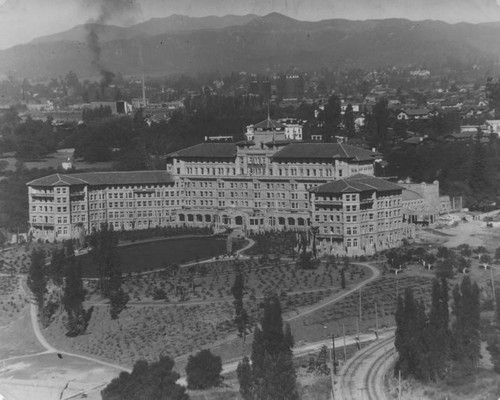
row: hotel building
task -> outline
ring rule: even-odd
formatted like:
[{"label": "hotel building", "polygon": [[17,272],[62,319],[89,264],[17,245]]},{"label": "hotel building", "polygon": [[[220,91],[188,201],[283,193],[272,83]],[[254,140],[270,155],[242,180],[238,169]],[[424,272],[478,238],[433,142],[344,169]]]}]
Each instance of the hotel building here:
[{"label": "hotel building", "polygon": [[306,143],[292,139],[280,123],[269,119],[247,130],[247,140],[236,143],[203,143],[168,154],[166,171],[110,172],[68,174],[56,174],[28,182],[31,232],[35,238],[51,240],[72,238],[87,233],[105,223],[112,224],[115,230],[143,229],[158,226],[210,226],[216,229],[239,228],[248,232],[260,232],[270,230],[293,230],[314,231],[320,250],[334,254],[363,254],[399,245],[407,230],[403,225],[402,206],[402,187],[374,176],[374,162],[381,157],[378,153],[341,143]]}]

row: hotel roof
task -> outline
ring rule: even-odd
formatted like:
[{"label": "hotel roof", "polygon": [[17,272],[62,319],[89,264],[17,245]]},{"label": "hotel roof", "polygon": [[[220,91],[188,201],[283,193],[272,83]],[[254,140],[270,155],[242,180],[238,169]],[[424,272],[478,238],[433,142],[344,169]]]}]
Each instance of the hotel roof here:
[{"label": "hotel roof", "polygon": [[275,153],[271,158],[276,159],[314,158],[321,159],[352,159],[356,161],[373,161],[378,154],[369,150],[341,143],[292,143]]},{"label": "hotel roof", "polygon": [[211,143],[202,143],[168,154],[166,158],[172,158],[176,157],[181,158],[235,158],[237,154],[237,148],[236,144],[232,143]]},{"label": "hotel roof", "polygon": [[[356,161],[373,161],[379,154],[366,149],[341,143],[316,143],[298,142],[278,141],[273,145],[285,146],[275,153],[272,158],[277,160],[284,159],[299,159],[303,158],[328,159],[348,159]],[[205,142],[168,154],[166,158],[223,158],[234,159],[237,155],[237,147],[244,145],[251,145],[253,142],[225,143],[215,143]],[[270,142],[265,144],[270,146],[274,142]]]},{"label": "hotel roof", "polygon": [[377,191],[390,191],[403,190],[404,188],[398,185],[383,179],[362,174],[358,174],[348,178],[336,180],[316,187],[310,190],[310,192],[321,194],[325,193],[355,193]]},{"label": "hotel roof", "polygon": [[100,185],[150,184],[169,183],[173,182],[172,176],[165,171],[121,171],[117,172],[94,172],[70,174],[54,174],[33,180],[27,183],[28,186],[45,186],[49,187],[58,186],[93,185],[97,186]]}]

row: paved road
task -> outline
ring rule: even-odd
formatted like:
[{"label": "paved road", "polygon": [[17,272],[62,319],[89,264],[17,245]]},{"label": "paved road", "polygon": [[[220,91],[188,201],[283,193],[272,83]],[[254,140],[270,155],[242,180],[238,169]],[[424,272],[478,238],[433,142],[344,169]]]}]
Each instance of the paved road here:
[{"label": "paved road", "polygon": [[[309,354],[318,354],[323,346],[331,347],[332,343],[331,339],[325,339],[325,340],[303,344],[299,346],[294,347],[293,352],[295,358]],[[348,346],[356,344],[356,342],[363,343],[376,340],[376,336],[373,332],[368,334],[361,334],[358,341],[356,335],[346,336],[345,339],[345,345]],[[236,371],[238,365],[241,360],[241,357],[228,361],[223,364],[222,374],[225,375]],[[342,348],[344,344],[344,337],[335,338],[335,345],[336,349]],[[182,377],[176,382],[183,385],[187,385],[186,378]],[[379,337],[383,337],[388,333],[382,333]]]},{"label": "paved road", "polygon": [[[39,342],[45,349],[45,351],[40,353],[14,357],[5,359],[0,361],[11,361],[28,357],[32,357],[44,354],[59,354],[63,356],[72,357],[85,360],[121,371],[131,372],[131,369],[124,367],[120,365],[107,362],[91,357],[60,350],[49,344],[43,334],[38,321],[38,308],[35,302],[33,300],[30,305],[30,310],[31,324],[36,337]],[[33,297],[26,283],[26,276],[21,276],[20,290],[23,295],[30,299]],[[88,388],[78,393],[78,395],[94,390],[103,386],[104,385],[98,385],[100,386]],[[66,400],[74,397],[75,393],[67,397],[63,398]],[[6,390],[3,386],[1,390],[5,391]]]}]

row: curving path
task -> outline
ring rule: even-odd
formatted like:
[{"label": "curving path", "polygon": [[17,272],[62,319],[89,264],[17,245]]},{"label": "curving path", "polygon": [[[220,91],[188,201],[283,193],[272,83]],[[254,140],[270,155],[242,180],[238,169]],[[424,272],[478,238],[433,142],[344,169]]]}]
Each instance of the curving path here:
[{"label": "curving path", "polygon": [[[5,368],[5,362],[19,361],[23,359],[52,354],[56,355],[60,358],[65,357],[83,360],[99,365],[107,367],[113,370],[131,372],[131,369],[122,366],[117,364],[111,363],[95,358],[65,351],[60,350],[49,344],[43,334],[38,321],[38,308],[26,283],[26,276],[21,276],[20,289],[21,293],[30,300],[30,317],[32,328],[37,340],[45,350],[37,353],[11,357],[0,360]],[[2,394],[14,399],[23,398],[27,398],[28,394],[32,399],[34,389],[35,393],[39,383],[35,380],[23,380],[8,378],[6,379],[0,379],[0,383]],[[90,387],[80,386],[76,394],[74,387],[66,397],[62,397],[64,391],[56,381],[47,381],[39,388],[42,389],[46,387],[46,391],[54,390],[60,393],[60,399],[67,400],[71,398],[79,397],[84,394],[90,393],[107,385],[107,381],[96,386],[95,384]],[[19,394],[19,390],[13,389],[14,393],[9,392],[10,384],[22,389],[23,394]],[[47,392],[41,392],[37,394],[38,398],[47,398]],[[75,379],[71,379],[67,382],[73,381]]]},{"label": "curving path", "polygon": [[375,267],[369,263],[363,263],[357,262],[354,264],[362,265],[367,267],[374,273],[371,277],[366,280],[359,283],[355,286],[347,291],[337,295],[325,302],[322,302],[317,305],[310,307],[294,316],[284,319],[286,322],[291,321],[309,314],[321,309],[322,308],[337,302],[343,299],[353,293],[357,292],[361,288],[365,286],[369,283],[379,278],[380,274],[380,270]]}]

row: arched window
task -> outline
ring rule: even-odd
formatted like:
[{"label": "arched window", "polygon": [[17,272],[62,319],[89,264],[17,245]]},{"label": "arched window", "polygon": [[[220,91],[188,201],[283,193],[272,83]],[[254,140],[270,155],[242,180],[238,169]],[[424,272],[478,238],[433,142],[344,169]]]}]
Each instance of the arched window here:
[{"label": "arched window", "polygon": [[304,226],[305,224],[305,220],[302,218],[298,218],[298,220],[297,221],[299,226]]},{"label": "arched window", "polygon": [[207,215],[209,214],[205,215],[205,222],[211,222],[211,215]]},{"label": "arched window", "polygon": [[295,225],[295,219],[291,217],[289,217],[288,220],[288,225],[292,226]]},{"label": "arched window", "polygon": [[194,220],[194,216],[192,214],[188,214],[187,217],[188,218],[188,222],[193,222]]},{"label": "arched window", "polygon": [[203,222],[203,216],[201,214],[197,214],[196,217],[196,221],[199,222]]},{"label": "arched window", "polygon": [[180,214],[178,215],[179,219],[180,222],[184,222],[185,220],[185,216],[184,214]]},{"label": "arched window", "polygon": [[276,217],[272,216],[270,217],[269,218],[269,225],[271,226],[275,226],[276,224]]},{"label": "arched window", "polygon": [[235,224],[238,225],[243,225],[243,218],[240,216],[236,216],[235,219]]},{"label": "arched window", "polygon": [[278,224],[281,225],[285,225],[285,218],[283,217],[279,217],[278,220]]}]

